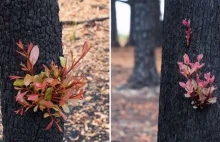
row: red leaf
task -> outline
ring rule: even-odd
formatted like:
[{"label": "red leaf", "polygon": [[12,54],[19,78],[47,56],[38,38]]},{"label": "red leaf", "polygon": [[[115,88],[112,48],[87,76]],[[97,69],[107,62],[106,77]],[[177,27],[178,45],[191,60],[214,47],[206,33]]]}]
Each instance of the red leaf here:
[{"label": "red leaf", "polygon": [[16,76],[9,76],[10,80],[13,80],[22,78],[24,77]]},{"label": "red leaf", "polygon": [[48,83],[52,85],[53,87],[57,85],[58,83],[58,79],[48,78],[46,79]]},{"label": "red leaf", "polygon": [[21,109],[20,114],[21,115],[23,115],[24,111],[25,110]]},{"label": "red leaf", "polygon": [[37,61],[39,56],[39,48],[36,44],[31,51],[30,56],[30,61],[33,66]]},{"label": "red leaf", "polygon": [[83,95],[84,90],[82,89],[83,90],[79,90],[81,91],[77,94],[70,97],[72,99],[77,99],[82,100],[84,98]]},{"label": "red leaf", "polygon": [[67,117],[59,108],[60,117],[61,115],[63,119],[66,120],[67,118]]},{"label": "red leaf", "polygon": [[82,51],[83,53],[87,51],[89,46],[88,43],[89,42],[85,42],[83,46]]},{"label": "red leaf", "polygon": [[27,60],[27,68],[30,72],[32,70],[33,64],[29,61],[31,60]]},{"label": "red leaf", "polygon": [[44,92],[47,84],[47,81],[45,79],[43,83],[34,83],[34,87],[36,90],[41,89],[42,91],[43,92]]},{"label": "red leaf", "polygon": [[38,95],[34,94],[35,95],[30,95],[28,98],[28,100],[33,101],[37,101],[38,99]]},{"label": "red leaf", "polygon": [[28,69],[26,68],[20,68],[24,71],[28,71]]},{"label": "red leaf", "polygon": [[62,128],[57,124],[57,128],[58,127],[60,132],[63,132]]},{"label": "red leaf", "polygon": [[20,104],[29,105],[29,104],[24,98],[24,97],[28,92],[28,91],[21,93],[21,91],[19,91],[16,97],[16,102],[17,100]]},{"label": "red leaf", "polygon": [[49,130],[52,126],[53,125],[53,121],[51,121],[47,126],[45,130]]},{"label": "red leaf", "polygon": [[54,106],[54,104],[53,103],[49,101],[42,100],[39,102],[48,108],[53,108]]},{"label": "red leaf", "polygon": [[18,51],[15,51],[18,53],[25,57],[26,57],[26,54]]},{"label": "red leaf", "polygon": [[32,51],[33,45],[33,43],[30,43],[28,47],[28,54],[29,56],[31,49]]},{"label": "red leaf", "polygon": [[20,111],[20,109],[13,112],[17,113],[15,114],[18,114]]},{"label": "red leaf", "polygon": [[56,121],[57,125],[60,121],[60,119],[57,119]]},{"label": "red leaf", "polygon": [[61,106],[65,104],[68,99],[69,99],[72,94],[72,90],[71,89],[67,89],[69,90],[65,91],[65,95],[63,96],[59,102],[59,106]]},{"label": "red leaf", "polygon": [[23,43],[19,40],[19,42],[15,44],[19,45],[17,46],[20,47],[22,49],[24,49]]}]

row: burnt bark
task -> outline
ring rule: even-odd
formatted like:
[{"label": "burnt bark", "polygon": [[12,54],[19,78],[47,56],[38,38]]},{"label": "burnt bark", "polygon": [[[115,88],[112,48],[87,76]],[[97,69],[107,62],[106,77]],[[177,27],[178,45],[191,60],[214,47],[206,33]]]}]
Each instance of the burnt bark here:
[{"label": "burnt bark", "polygon": [[[63,140],[63,133],[59,132],[57,127],[53,126],[51,130],[47,131],[45,129],[51,119],[43,119],[43,112],[38,112],[34,113],[32,109],[27,111],[24,116],[16,115],[14,111],[20,108],[20,106],[15,100],[16,91],[14,91],[13,86],[13,82],[9,80],[9,75],[21,75],[23,74],[20,68],[20,63],[23,58],[15,52],[18,48],[16,44],[20,39],[27,46],[31,41],[35,45],[39,45],[40,50],[40,54],[39,59],[35,67],[37,69],[36,72],[39,73],[43,69],[41,64],[48,64],[53,60],[57,63],[58,56],[62,55],[62,44],[61,40],[62,36],[62,26],[59,20],[58,13],[59,12],[58,1],[56,0],[30,0],[26,1],[22,0],[15,0],[11,1],[7,0],[2,0],[0,3],[0,50],[1,54],[0,65],[1,94],[1,100],[3,120],[2,119],[3,127],[3,133],[4,141],[9,142],[23,141],[26,142],[34,141],[43,142],[50,142],[54,141],[58,142]],[[63,127],[63,121],[60,126]]]},{"label": "burnt bark", "polygon": [[135,10],[134,17],[135,17],[134,22],[135,27],[134,28],[134,36],[136,45],[135,52],[135,65],[133,69],[133,72],[131,76],[128,81],[128,85],[132,88],[141,88],[146,86],[150,86],[157,85],[159,81],[159,78],[156,70],[155,63],[154,53],[155,45],[155,38],[153,37],[154,25],[154,14],[152,8],[153,1],[143,0],[136,0],[134,6]]},{"label": "burnt bark", "polygon": [[119,47],[120,45],[118,41],[117,24],[116,21],[117,20],[116,17],[116,9],[115,4],[116,0],[111,0],[111,46],[114,47]]},{"label": "burnt bark", "polygon": [[[213,94],[218,97],[220,93],[219,87],[220,85],[220,52],[219,48],[220,42],[220,13],[219,9],[220,5],[220,1],[212,0],[207,1],[193,0],[165,0],[165,13],[163,37],[164,36],[162,54],[162,65],[161,88],[159,106],[159,119],[158,142],[220,142],[220,137],[219,133],[220,129],[219,120],[220,122],[219,98],[217,99],[217,103],[206,107],[202,110],[196,110],[192,108],[190,99],[184,97],[185,90],[180,87],[178,83],[180,81],[184,81],[184,77],[179,72],[177,61],[182,61],[184,53],[187,53],[192,60],[192,61],[196,61],[196,56],[201,53],[205,55],[202,61],[205,65],[201,73],[211,72],[216,77],[214,84],[218,88]],[[191,43],[189,48],[186,47],[185,28],[181,23],[184,18],[191,19],[192,34]]]}]

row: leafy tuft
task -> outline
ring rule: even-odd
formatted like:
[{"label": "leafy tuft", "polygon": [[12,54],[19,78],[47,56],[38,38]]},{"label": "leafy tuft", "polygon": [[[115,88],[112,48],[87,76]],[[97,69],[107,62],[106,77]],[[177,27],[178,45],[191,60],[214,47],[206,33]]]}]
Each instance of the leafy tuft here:
[{"label": "leafy tuft", "polygon": [[70,67],[67,67],[66,60],[64,57],[60,57],[60,64],[59,66],[52,62],[49,67],[43,64],[44,70],[38,74],[34,74],[34,66],[38,60],[39,54],[39,47],[36,45],[30,44],[26,50],[21,40],[17,44],[21,51],[16,51],[26,59],[26,64],[21,63],[21,70],[25,72],[25,76],[18,76],[12,75],[8,77],[13,81],[14,89],[18,91],[16,96],[16,100],[22,107],[14,112],[21,115],[22,115],[31,108],[32,108],[34,112],[43,111],[44,113],[43,117],[46,119],[50,117],[51,121],[46,128],[46,130],[51,129],[53,124],[57,126],[60,132],[64,132],[63,131],[59,124],[61,118],[65,120],[68,118],[64,113],[69,113],[70,111],[67,103],[71,100],[79,100],[83,99],[84,87],[86,83],[86,78],[82,75],[77,76],[70,74],[78,65],[81,60],[88,52],[91,48],[93,47],[86,42],[83,46],[82,53],[78,59],[72,59],[72,63]]}]

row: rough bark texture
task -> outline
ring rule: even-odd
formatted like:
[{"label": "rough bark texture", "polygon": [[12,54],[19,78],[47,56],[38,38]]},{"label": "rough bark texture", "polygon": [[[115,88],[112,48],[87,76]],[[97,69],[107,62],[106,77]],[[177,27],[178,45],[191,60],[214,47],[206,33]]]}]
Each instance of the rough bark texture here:
[{"label": "rough bark texture", "polygon": [[144,0],[136,0],[134,6],[135,10],[135,14],[134,25],[136,25],[134,28],[134,34],[136,46],[135,51],[135,65],[133,71],[133,73],[128,82],[128,85],[133,88],[140,88],[146,86],[150,86],[158,84],[159,79],[158,76],[155,65],[154,52],[155,47],[154,44],[155,39],[153,36],[154,19],[153,15],[154,16],[152,8],[152,1]]},{"label": "rough bark texture", "polygon": [[[34,113],[32,110],[27,111],[24,116],[17,115],[13,112],[21,107],[15,100],[16,90],[15,92],[12,86],[13,82],[9,80],[8,75],[21,75],[22,73],[20,69],[20,63],[23,58],[15,52],[18,48],[15,43],[20,40],[27,45],[32,41],[35,45],[39,45],[40,50],[40,54],[39,59],[36,66],[38,72],[43,69],[41,66],[43,62],[47,64],[53,60],[57,63],[58,56],[62,54],[62,44],[61,40],[62,36],[62,26],[59,20],[58,13],[59,9],[57,0],[12,0],[14,1],[6,0],[1,0],[0,5],[0,51],[1,55],[0,64],[1,93],[1,100],[3,120],[3,127],[4,141],[9,142],[14,142],[18,141],[27,142],[32,142],[36,141],[41,142],[46,142],[44,141],[53,142],[51,141],[57,142],[62,141],[63,137],[63,133],[59,132],[55,125],[50,131],[46,131],[45,129],[51,119],[44,119],[41,112]],[[63,128],[63,123],[61,125]]]},{"label": "rough bark texture", "polygon": [[[219,133],[220,129],[219,121],[220,122],[219,98],[217,99],[217,103],[209,106],[201,110],[196,110],[192,108],[191,101],[183,96],[185,91],[178,84],[179,81],[183,81],[185,80],[179,72],[177,61],[182,61],[184,53],[187,53],[192,60],[195,61],[198,54],[203,53],[205,57],[201,60],[206,64],[202,71],[204,73],[210,72],[215,75],[216,79],[214,85],[218,87],[214,94],[218,97],[220,93],[220,52],[219,48],[220,42],[220,13],[219,9],[220,5],[220,1],[212,0],[205,1],[197,0],[166,0],[165,7],[164,32],[163,37],[164,37],[163,46],[161,87],[159,107],[159,119],[158,142],[220,142],[220,137]],[[185,29],[181,22],[186,18],[191,20],[192,34],[191,44],[189,48],[186,47]]]},{"label": "rough bark texture", "polygon": [[135,19],[134,15],[135,11],[133,10],[135,10],[134,6],[135,2],[134,0],[130,0],[128,3],[130,6],[131,11],[130,20],[130,31],[128,41],[126,45],[126,47],[133,46],[135,46],[134,32],[135,24],[134,26]]},{"label": "rough bark texture", "polygon": [[118,41],[117,27],[116,20],[116,14],[115,1],[117,0],[111,0],[111,46],[114,47],[119,47],[120,45]]}]

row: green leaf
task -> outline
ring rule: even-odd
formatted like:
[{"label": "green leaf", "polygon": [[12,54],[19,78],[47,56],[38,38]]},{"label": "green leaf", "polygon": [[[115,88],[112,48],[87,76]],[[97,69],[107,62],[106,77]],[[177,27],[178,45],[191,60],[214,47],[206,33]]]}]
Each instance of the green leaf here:
[{"label": "green leaf", "polygon": [[193,79],[192,78],[194,90],[195,89],[197,88],[197,84],[195,80]]},{"label": "green leaf", "polygon": [[14,83],[12,84],[15,86],[19,86],[20,87],[24,86],[24,82],[23,79],[16,79]]},{"label": "green leaf", "polygon": [[71,112],[70,111],[69,108],[65,103],[62,107],[63,111],[67,113]]},{"label": "green leaf", "polygon": [[55,112],[53,115],[53,116],[57,117],[61,117],[60,116],[59,112]]},{"label": "green leaf", "polygon": [[46,118],[50,116],[48,113],[44,113],[44,118]]},{"label": "green leaf", "polygon": [[34,112],[36,112],[38,110],[38,106],[37,104],[34,108]]},{"label": "green leaf", "polygon": [[34,82],[41,83],[43,83],[43,80],[41,75],[35,75],[34,78]]},{"label": "green leaf", "polygon": [[193,106],[194,110],[195,109],[199,108],[197,106]]},{"label": "green leaf", "polygon": [[52,97],[53,87],[51,87],[47,89],[45,94],[45,98],[47,101],[51,101]]},{"label": "green leaf", "polygon": [[48,108],[53,108],[54,106],[54,104],[50,101],[41,100],[39,103]]},{"label": "green leaf", "polygon": [[33,77],[29,74],[27,74],[24,79],[24,83],[26,87],[27,86],[33,81]]},{"label": "green leaf", "polygon": [[53,109],[56,111],[60,111],[59,110],[58,107],[59,109],[58,105],[54,105]]},{"label": "green leaf", "polygon": [[66,58],[60,56],[59,59],[60,57],[60,63],[62,67],[65,67],[66,63]]},{"label": "green leaf", "polygon": [[183,95],[187,98],[188,98],[192,97],[188,94],[185,94]]},{"label": "green leaf", "polygon": [[214,97],[213,98],[209,98],[207,101],[212,104],[215,103],[216,103],[216,99],[218,98]]}]

